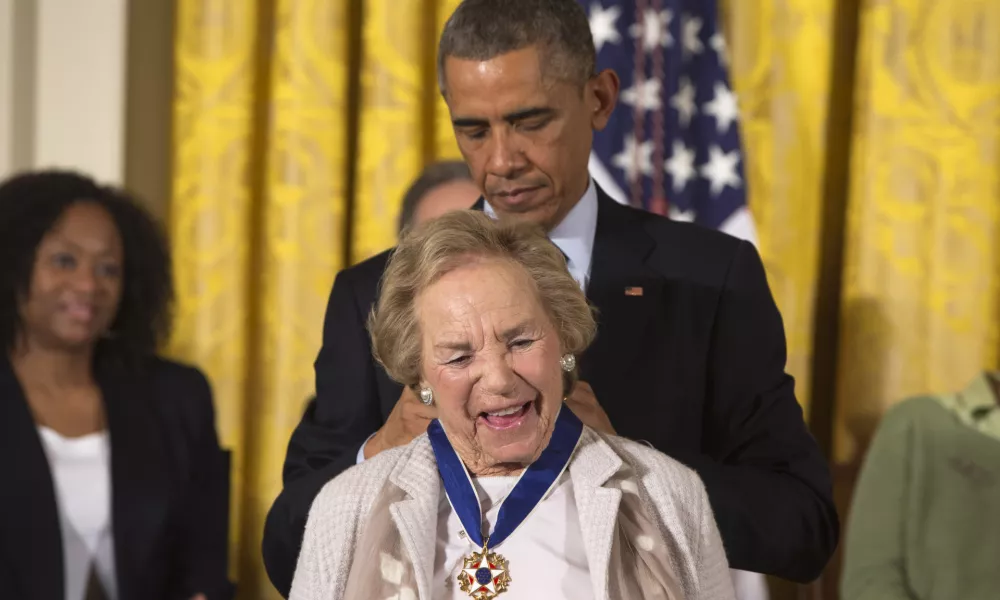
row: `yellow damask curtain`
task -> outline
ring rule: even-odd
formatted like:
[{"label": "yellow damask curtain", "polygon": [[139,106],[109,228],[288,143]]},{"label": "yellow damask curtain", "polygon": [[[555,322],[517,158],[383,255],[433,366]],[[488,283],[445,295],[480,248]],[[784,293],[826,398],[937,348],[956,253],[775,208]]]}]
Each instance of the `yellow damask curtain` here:
[{"label": "yellow damask curtain", "polygon": [[931,0],[864,1],[860,15],[861,34],[858,57],[841,325],[835,457],[841,463],[856,460],[878,418],[890,404],[916,393],[958,391],[980,370],[1000,366],[1000,137],[1000,4],[993,0],[938,2]]},{"label": "yellow damask curtain", "polygon": [[824,198],[823,175],[826,158],[826,125],[831,78],[834,0],[807,0],[763,1],[727,0],[719,5],[730,50],[730,78],[740,100],[742,141],[744,148],[749,205],[759,232],[759,246],[773,292],[784,319],[788,341],[788,369],[797,379],[798,399],[806,411],[810,406],[816,294],[818,290]]},{"label": "yellow damask curtain", "polygon": [[233,451],[231,467],[233,498],[230,521],[232,558],[239,555],[246,459],[244,451],[247,382],[251,316],[249,294],[251,243],[253,236],[253,193],[250,174],[253,153],[257,10],[253,3],[180,0],[177,5],[175,45],[175,95],[173,105],[173,193],[168,209],[168,228],[172,243],[177,294],[175,329],[168,353],[202,367],[213,387],[219,435],[224,446]]},{"label": "yellow damask curtain", "polygon": [[[789,345],[788,370],[797,378],[797,390],[815,433],[833,460],[835,494],[842,511],[848,507],[858,463],[883,413],[892,404],[914,394],[960,390],[979,370],[1000,368],[1000,36],[1000,3],[990,0],[939,2],[932,0],[720,0],[731,55],[730,73],[740,101],[749,197],[771,286],[784,318]],[[835,557],[821,585],[823,598],[836,598],[839,557]],[[793,591],[774,586],[775,599],[795,597]]]},{"label": "yellow damask curtain", "polygon": [[352,263],[362,260],[395,245],[399,206],[406,189],[429,161],[459,156],[445,104],[438,91],[435,66],[437,38],[446,20],[460,0],[367,0],[364,4],[360,85],[360,105],[351,251]]},{"label": "yellow damask curtain", "polygon": [[[1000,38],[990,33],[1000,30],[1000,4],[984,0],[945,4],[928,0],[760,0],[749,2],[723,0],[720,5],[731,53],[730,73],[740,102],[750,204],[760,232],[760,247],[789,338],[789,371],[797,377],[799,396],[805,406],[835,415],[833,421],[813,421],[824,429],[832,427],[837,461],[853,462],[888,405],[915,393],[960,389],[976,371],[1000,365],[1000,127]],[[814,382],[814,369],[833,375]]]},{"label": "yellow damask curtain", "polygon": [[202,367],[213,384],[221,443],[232,452],[231,575],[239,581],[240,598],[279,598],[268,581],[259,555],[265,514],[281,488],[281,470],[288,439],[314,386],[313,363],[321,341],[321,326],[333,277],[344,266],[392,246],[399,202],[406,187],[429,160],[458,155],[436,85],[434,58],[438,31],[459,0],[179,0],[176,8],[173,161],[173,193],[168,212],[178,286],[177,323],[169,354]]}]

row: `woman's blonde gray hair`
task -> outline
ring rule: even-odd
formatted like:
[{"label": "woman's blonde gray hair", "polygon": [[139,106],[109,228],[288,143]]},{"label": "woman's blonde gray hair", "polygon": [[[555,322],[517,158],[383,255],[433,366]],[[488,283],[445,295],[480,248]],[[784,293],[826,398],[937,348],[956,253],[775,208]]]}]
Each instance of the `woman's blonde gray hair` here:
[{"label": "woman's blonde gray hair", "polygon": [[[405,385],[414,386],[420,381],[421,351],[421,334],[415,308],[418,295],[444,275],[476,258],[504,260],[523,268],[534,284],[535,291],[558,335],[562,352],[578,355],[589,346],[596,332],[594,313],[579,285],[568,272],[564,256],[539,227],[531,224],[496,221],[479,211],[457,211],[442,216],[414,229],[404,236],[390,258],[382,277],[378,300],[369,317],[368,324],[374,356],[392,378]],[[566,384],[571,386],[574,373]]]}]

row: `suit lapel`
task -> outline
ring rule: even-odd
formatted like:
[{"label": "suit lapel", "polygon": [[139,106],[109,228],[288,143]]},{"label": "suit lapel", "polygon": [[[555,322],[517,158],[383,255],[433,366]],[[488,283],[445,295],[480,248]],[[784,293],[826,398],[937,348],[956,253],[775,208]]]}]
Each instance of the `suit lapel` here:
[{"label": "suit lapel", "polygon": [[[607,388],[603,385],[606,375],[634,363],[636,357],[643,349],[644,334],[663,294],[663,278],[646,265],[646,260],[655,248],[654,240],[645,231],[636,217],[635,211],[616,202],[597,185],[598,215],[587,294],[589,300],[598,310],[599,331],[594,342],[582,358],[580,368],[581,378],[597,387]],[[471,210],[484,210],[485,201],[481,195]]]},{"label": "suit lapel", "polygon": [[164,526],[168,514],[170,487],[168,479],[169,466],[148,394],[149,390],[142,389],[133,378],[120,374],[115,377],[99,376],[107,417],[111,450],[112,522],[120,598],[140,597],[152,591],[143,589],[141,575],[148,570],[155,548],[162,545],[161,536],[169,534]]},{"label": "suit lapel", "polygon": [[432,447],[425,435],[413,448],[406,459],[400,462],[390,476],[390,482],[407,493],[409,499],[393,503],[390,507],[390,512],[411,562],[414,566],[419,598],[428,599],[432,597],[433,561],[436,549],[438,508],[440,497],[440,484]]},{"label": "suit lapel", "polygon": [[64,565],[60,520],[52,476],[44,450],[22,389],[7,358],[0,360],[0,481],[2,485],[0,496],[0,559],[8,561],[9,573],[18,575],[17,588],[26,599],[60,598],[64,596]]},{"label": "suit lapel", "polygon": [[618,204],[598,188],[598,219],[592,256],[591,275],[587,291],[588,298],[598,310],[598,333],[594,342],[582,358],[580,370],[582,380],[590,382],[595,388],[608,389],[603,384],[608,375],[635,363],[636,358],[645,346],[644,339],[650,321],[662,295],[663,279],[646,265],[646,260],[654,248],[654,242],[637,220],[633,210]]},{"label": "suit lapel", "polygon": [[569,467],[574,490],[574,495],[596,600],[606,599],[608,594],[608,571],[621,498],[621,490],[603,487],[606,482],[620,470],[623,464],[621,458],[591,429],[586,429]]}]

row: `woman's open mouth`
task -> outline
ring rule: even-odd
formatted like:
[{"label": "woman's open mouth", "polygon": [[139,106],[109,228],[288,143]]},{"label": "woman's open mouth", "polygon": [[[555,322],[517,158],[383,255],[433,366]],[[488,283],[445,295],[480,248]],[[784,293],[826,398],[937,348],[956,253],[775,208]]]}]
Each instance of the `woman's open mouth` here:
[{"label": "woman's open mouth", "polygon": [[479,419],[492,429],[499,430],[509,429],[520,425],[533,407],[534,402],[530,401],[523,404],[496,411],[480,413]]}]

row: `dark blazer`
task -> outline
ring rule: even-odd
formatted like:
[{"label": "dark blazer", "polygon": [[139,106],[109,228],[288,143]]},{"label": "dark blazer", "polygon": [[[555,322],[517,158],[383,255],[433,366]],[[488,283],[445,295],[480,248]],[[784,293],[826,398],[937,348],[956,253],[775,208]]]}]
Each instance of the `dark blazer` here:
[{"label": "dark blazer", "polygon": [[[210,600],[232,597],[232,587],[227,579],[228,511],[228,463],[217,442],[211,392],[207,381],[198,370],[161,359],[150,359],[141,372],[126,373],[118,369],[99,369],[97,378],[103,397],[110,440],[112,524],[119,599],[124,600],[187,600],[197,592],[205,593]],[[51,600],[65,597],[62,540],[54,485],[46,455],[21,387],[7,358],[0,359],[0,599]]]},{"label": "dark blazer", "polygon": [[[802,582],[817,578],[836,546],[839,529],[827,463],[805,425],[794,392],[794,380],[785,373],[786,347],[782,320],[768,288],[763,265],[753,245],[724,234],[617,204],[599,189],[599,212],[587,296],[598,311],[598,335],[580,361],[580,378],[590,383],[616,430],[621,436],[650,442],[654,447],[696,469],[706,486],[732,567],[771,574]],[[364,324],[389,254],[384,253],[338,274],[330,297],[321,350],[316,361],[317,394],[291,438],[284,470],[284,488],[267,517],[262,551],[269,576],[280,592],[289,591],[309,507],[322,485],[354,463],[361,444],[383,424],[402,391],[373,360]],[[642,288],[642,295],[626,295],[625,288]]]}]

